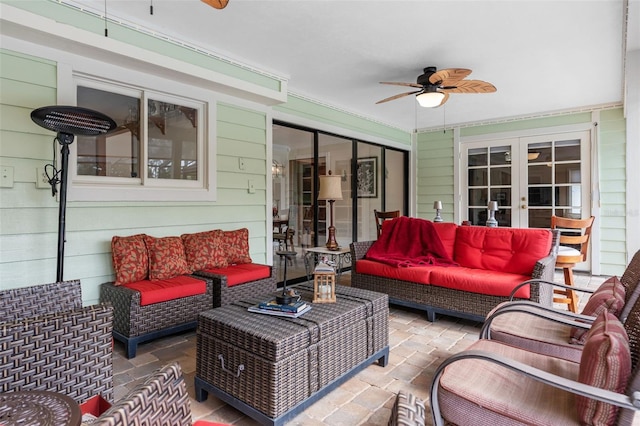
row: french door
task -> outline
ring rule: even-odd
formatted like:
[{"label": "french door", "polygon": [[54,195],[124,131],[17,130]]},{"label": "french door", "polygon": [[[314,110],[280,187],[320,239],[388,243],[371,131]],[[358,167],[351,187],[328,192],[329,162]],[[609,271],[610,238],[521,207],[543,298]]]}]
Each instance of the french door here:
[{"label": "french door", "polygon": [[462,187],[462,218],[476,225],[485,225],[489,214],[487,207],[489,201],[498,201],[498,211],[494,213],[499,226],[549,228],[551,215],[573,218],[589,217],[590,213],[590,139],[588,131],[495,140],[487,140],[462,143],[462,170],[467,172]]}]

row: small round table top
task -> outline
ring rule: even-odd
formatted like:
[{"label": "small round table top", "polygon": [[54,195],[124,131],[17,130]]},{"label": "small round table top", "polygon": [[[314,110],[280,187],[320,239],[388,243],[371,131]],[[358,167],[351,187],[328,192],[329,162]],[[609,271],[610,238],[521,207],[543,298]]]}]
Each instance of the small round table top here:
[{"label": "small round table top", "polygon": [[37,424],[43,426],[76,426],[80,425],[82,416],[79,405],[73,399],[66,395],[54,392],[40,391],[20,391],[14,392],[0,393],[0,423],[4,426]]},{"label": "small round table top", "polygon": [[297,254],[297,252],[295,251],[276,251],[275,253],[280,256],[296,256]]}]

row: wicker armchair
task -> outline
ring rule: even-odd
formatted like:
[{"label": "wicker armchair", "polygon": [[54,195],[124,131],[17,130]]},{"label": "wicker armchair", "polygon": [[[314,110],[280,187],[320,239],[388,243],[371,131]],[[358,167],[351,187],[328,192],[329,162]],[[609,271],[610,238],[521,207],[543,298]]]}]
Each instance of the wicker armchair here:
[{"label": "wicker armchair", "polygon": [[[161,368],[148,376],[146,380],[135,388],[126,396],[113,405],[92,423],[93,426],[126,426],[130,425],[147,426],[191,426],[192,422],[189,397],[180,365],[175,362]],[[200,426],[211,426],[220,424],[203,421],[199,421],[194,424]]]},{"label": "wicker armchair", "polygon": [[392,410],[391,415],[388,422],[388,426],[425,426],[425,408],[424,403],[421,399],[410,393],[403,390],[400,390],[397,395]]},{"label": "wicker armchair", "polygon": [[213,282],[213,307],[218,307],[225,306],[243,299],[257,295],[269,294],[277,290],[277,283],[275,275],[275,268],[271,268],[271,274],[269,277],[236,285],[230,286],[228,284],[226,275],[217,274],[206,271],[198,271],[194,272],[195,275],[207,278]]},{"label": "wicker armchair", "polygon": [[0,392],[37,390],[63,393],[81,403],[97,394],[110,401],[113,396],[112,343],[112,307],[103,304],[83,307],[80,281],[75,280],[0,291],[0,363],[2,370],[0,377]]},{"label": "wicker armchair", "polygon": [[213,308],[213,287],[212,280],[196,277],[206,282],[206,290],[204,294],[178,298],[163,302],[142,306],[140,292],[123,286],[117,286],[112,282],[102,283],[100,289],[100,301],[112,304],[114,308],[113,335],[115,339],[124,343],[127,358],[135,357],[138,344],[168,335],[196,328],[199,313]]}]

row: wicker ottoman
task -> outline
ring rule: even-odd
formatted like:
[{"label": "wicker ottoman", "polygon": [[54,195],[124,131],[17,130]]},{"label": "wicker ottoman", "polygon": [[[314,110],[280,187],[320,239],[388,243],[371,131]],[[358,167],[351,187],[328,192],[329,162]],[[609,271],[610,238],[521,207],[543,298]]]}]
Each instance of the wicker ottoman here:
[{"label": "wicker ottoman", "polygon": [[[196,399],[203,402],[209,392],[263,424],[280,425],[291,419],[313,403],[366,367],[377,360],[380,366],[386,366],[388,359],[388,295],[380,293],[336,285],[337,302],[329,304],[313,304],[311,310],[298,318],[285,318],[248,312],[247,308],[271,296],[255,297],[201,313],[198,322],[197,351],[197,367],[195,381]],[[309,304],[313,297],[313,285],[305,284],[295,288]]]}]

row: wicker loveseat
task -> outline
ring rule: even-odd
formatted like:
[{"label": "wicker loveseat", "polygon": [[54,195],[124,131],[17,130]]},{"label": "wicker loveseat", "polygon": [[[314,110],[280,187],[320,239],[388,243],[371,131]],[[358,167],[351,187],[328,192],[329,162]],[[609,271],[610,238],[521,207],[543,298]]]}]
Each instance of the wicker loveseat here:
[{"label": "wicker loveseat", "polygon": [[[476,226],[458,226],[452,223],[434,223],[433,227],[447,255],[456,264],[444,266],[426,264],[413,267],[397,267],[367,258],[367,254],[375,241],[355,242],[350,245],[353,264],[351,286],[389,294],[390,303],[426,310],[429,321],[434,321],[436,313],[479,321],[483,321],[492,308],[510,298],[511,292],[518,284],[529,279],[536,278],[553,281],[558,232],[544,229],[491,228]],[[534,301],[550,306],[552,302],[552,290],[546,286],[539,286],[534,283],[517,291],[515,298]],[[385,226],[380,241],[388,230],[392,232],[397,228]],[[394,236],[386,233],[387,241]],[[408,219],[402,217],[389,222]],[[421,238],[414,234],[410,238]],[[428,221],[412,218],[417,221]]]},{"label": "wicker loveseat", "polygon": [[218,230],[158,238],[140,234],[124,237],[113,237],[111,246],[116,280],[101,284],[100,301],[112,303],[114,310],[113,336],[125,344],[127,358],[135,357],[138,344],[171,334],[197,328],[198,313],[230,303],[248,295],[276,291],[276,281],[271,266],[252,263],[249,253],[248,232],[246,228],[233,231]]},{"label": "wicker loveseat", "polygon": [[112,307],[103,304],[82,307],[81,281],[75,280],[0,291],[0,363],[2,370],[0,377],[0,393],[12,391],[52,391],[64,394],[81,403],[98,394],[110,402],[113,397],[112,338]]}]

